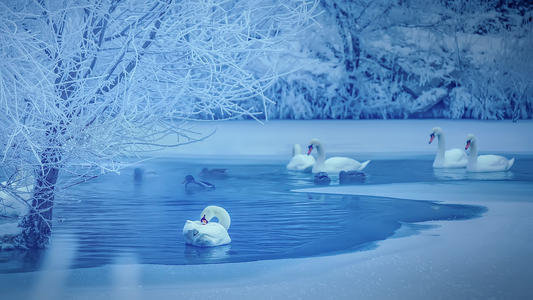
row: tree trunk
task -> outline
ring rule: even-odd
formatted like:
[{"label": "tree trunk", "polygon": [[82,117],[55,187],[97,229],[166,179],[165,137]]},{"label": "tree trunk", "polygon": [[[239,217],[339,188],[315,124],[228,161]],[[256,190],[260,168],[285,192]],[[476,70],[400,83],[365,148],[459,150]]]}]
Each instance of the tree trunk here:
[{"label": "tree trunk", "polygon": [[52,227],[52,216],[54,197],[54,191],[60,170],[56,164],[59,160],[60,153],[58,151],[47,149],[41,157],[43,167],[38,170],[35,188],[30,212],[23,218],[19,224],[22,228],[22,232],[18,241],[20,246],[24,248],[45,248],[49,241]]}]

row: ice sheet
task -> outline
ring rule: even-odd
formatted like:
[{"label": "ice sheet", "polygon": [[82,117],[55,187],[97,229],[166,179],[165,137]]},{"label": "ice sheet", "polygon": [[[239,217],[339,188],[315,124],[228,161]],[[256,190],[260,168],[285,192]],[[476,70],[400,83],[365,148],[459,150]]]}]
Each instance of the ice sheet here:
[{"label": "ice sheet", "polygon": [[[489,209],[483,217],[464,221],[427,222],[428,225],[439,225],[413,236],[385,240],[378,243],[378,247],[371,250],[334,256],[228,264],[175,266],[139,265],[131,258],[126,265],[111,265],[99,268],[47,271],[17,274],[0,274],[2,299],[40,298],[44,295],[31,287],[42,287],[43,280],[58,298],[95,299],[117,299],[121,297],[144,299],[238,299],[246,298],[261,299],[357,299],[458,299],[487,298],[504,299],[533,298],[530,280],[533,276],[533,239],[531,233],[533,222],[532,186],[527,183],[498,181],[491,182],[431,184],[425,183],[377,185],[373,186],[341,186],[300,190],[306,192],[357,194],[482,205]],[[447,135],[447,147],[461,147],[468,132],[479,137],[480,152],[532,153],[533,141],[529,136],[533,129],[533,121],[509,122],[505,121],[435,120],[377,120],[371,121],[271,121],[264,125],[251,121],[195,124],[197,130],[207,132],[216,127],[217,133],[205,141],[162,152],[162,156],[229,156],[286,155],[288,160],[294,143],[306,144],[313,137],[322,139],[328,153],[350,153],[362,160],[377,155],[391,156],[400,153],[434,153],[437,146],[426,144],[432,127],[441,126]]]},{"label": "ice sheet", "polygon": [[533,185],[522,182],[464,182],[444,183],[401,183],[369,185],[354,185],[322,187],[293,190],[296,192],[317,193],[334,194],[375,196],[405,199],[418,200],[441,201],[447,203],[474,203],[484,204],[489,201],[532,201],[533,189]]},{"label": "ice sheet", "polygon": [[[98,268],[61,271],[48,271],[18,274],[0,274],[0,282],[3,286],[16,287],[28,282],[37,283],[46,279],[50,289],[59,289],[59,297],[82,299],[110,299],[125,296],[141,299],[149,298],[156,299],[234,299],[238,298],[269,299],[465,299],[479,298],[512,299],[532,299],[533,293],[529,280],[533,275],[533,241],[530,232],[533,227],[533,203],[529,198],[533,191],[533,186],[527,183],[515,182],[479,182],[468,184],[464,183],[432,184],[391,184],[366,187],[334,187],[318,190],[339,193],[360,193],[384,196],[472,204],[484,204],[489,210],[482,218],[458,221],[428,222],[424,224],[439,226],[424,230],[419,235],[390,239],[379,242],[379,247],[371,250],[333,256],[230,264],[174,266],[146,265],[114,265]],[[38,297],[32,289],[11,288],[2,292],[6,299]],[[54,282],[51,278],[65,278],[68,280]],[[316,192],[317,189],[308,189],[304,192]],[[450,197],[443,196],[445,190]]]}]

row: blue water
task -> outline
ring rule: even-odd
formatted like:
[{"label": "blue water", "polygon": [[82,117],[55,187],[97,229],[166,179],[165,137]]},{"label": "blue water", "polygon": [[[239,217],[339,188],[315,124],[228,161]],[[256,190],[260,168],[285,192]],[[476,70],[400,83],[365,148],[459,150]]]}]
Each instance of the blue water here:
[{"label": "blue water", "polygon": [[[311,175],[286,171],[283,160],[220,161],[192,159],[160,159],[143,163],[144,176],[139,182],[133,179],[134,168],[125,169],[120,175],[108,174],[71,188],[57,200],[54,210],[54,227],[52,245],[59,242],[69,244],[74,254],[70,268],[91,267],[114,263],[124,255],[134,256],[139,263],[175,265],[236,262],[323,255],[357,250],[372,246],[373,242],[391,237],[403,223],[437,220],[454,220],[478,217],[485,211],[485,207],[462,205],[445,205],[432,202],[361,196],[343,196],[295,193],[290,190],[314,186]],[[366,171],[366,180],[358,184],[460,180],[464,181],[483,180],[508,180],[533,181],[533,158],[520,157],[512,172],[471,175],[462,170],[450,171],[433,171],[430,156],[415,159],[373,160]],[[185,245],[181,231],[186,219],[197,220],[202,209],[208,205],[223,206],[231,215],[232,223],[229,232],[233,242],[229,245],[212,248],[199,248]],[[12,252],[0,252],[0,272],[19,272],[37,270],[41,267],[46,251]],[[186,174],[197,175],[203,167],[228,169],[228,178],[208,180],[217,186],[216,190],[193,193],[187,193],[181,183]]]}]

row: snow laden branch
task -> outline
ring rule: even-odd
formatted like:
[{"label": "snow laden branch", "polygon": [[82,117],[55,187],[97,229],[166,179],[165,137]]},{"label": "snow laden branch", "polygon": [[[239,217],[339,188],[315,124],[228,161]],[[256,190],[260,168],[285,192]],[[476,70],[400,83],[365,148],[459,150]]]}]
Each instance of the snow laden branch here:
[{"label": "snow laden branch", "polygon": [[524,119],[533,118],[533,82],[531,78],[533,52],[529,50],[533,41],[533,4],[522,1],[413,0],[409,1],[363,0],[331,0],[321,2],[322,14],[316,19],[319,25],[308,29],[287,51],[279,53],[282,61],[290,60],[292,65],[302,66],[301,70],[291,73],[277,81],[267,93],[276,105],[267,104],[269,117],[296,119],[423,118]]},{"label": "snow laden branch", "polygon": [[[21,184],[2,184],[2,190],[14,199],[29,205],[29,212],[20,224],[23,229],[19,242],[23,247],[44,247],[51,232],[52,209],[56,194],[68,187],[106,172],[118,172],[131,157],[140,157],[145,152],[202,140],[205,136],[194,131],[186,121],[198,119],[227,119],[245,116],[255,118],[270,101],[264,92],[281,74],[276,67],[262,62],[296,37],[314,16],[317,3],[312,1],[175,1],[171,0],[149,1],[64,1],[0,1],[0,169],[2,178],[23,178],[19,182],[31,184],[33,191],[30,197],[17,197]],[[262,98],[262,107],[252,108],[241,104],[256,97]],[[161,144],[162,138],[171,143]]]}]

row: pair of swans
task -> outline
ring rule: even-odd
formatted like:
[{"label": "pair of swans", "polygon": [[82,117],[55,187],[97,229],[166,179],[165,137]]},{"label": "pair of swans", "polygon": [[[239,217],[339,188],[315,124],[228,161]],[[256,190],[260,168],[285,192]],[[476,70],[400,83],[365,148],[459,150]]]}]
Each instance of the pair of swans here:
[{"label": "pair of swans", "polygon": [[[310,171],[313,173],[327,172],[325,173],[338,173],[342,171],[362,171],[367,166],[370,161],[368,160],[362,163],[356,160],[346,157],[333,157],[326,159],[325,151],[324,147],[318,139],[312,139],[308,148],[307,155],[303,154],[299,144],[295,144],[293,150],[293,156],[287,165],[287,170],[304,171]],[[310,155],[314,148],[318,154],[316,159]]]},{"label": "pair of swans", "polygon": [[[462,168],[466,167],[468,172],[487,172],[506,171],[510,169],[514,163],[514,157],[510,160],[502,156],[494,155],[478,155],[477,140],[473,134],[469,134],[467,137],[466,145],[464,150],[456,148],[448,150],[445,150],[445,139],[443,131],[440,127],[434,127],[430,136],[429,144],[431,144],[435,137],[438,139],[438,150],[433,163],[433,168]],[[470,148],[471,153],[468,157],[465,151]]]},{"label": "pair of swans", "polygon": [[[201,247],[210,247],[228,244],[231,242],[228,232],[231,223],[231,219],[228,213],[224,208],[217,206],[207,206],[200,215],[201,219],[200,221],[195,221],[187,220],[183,228],[183,234],[186,244]],[[212,221],[215,216],[218,220],[218,222]]]}]

